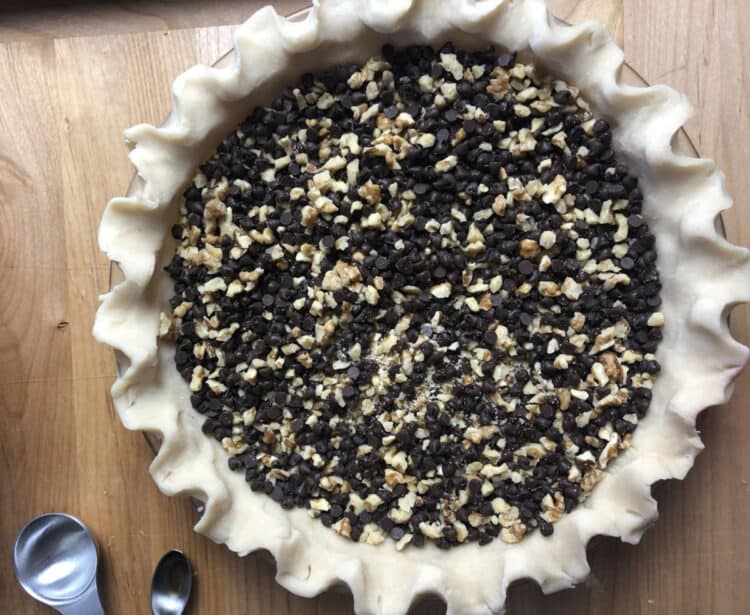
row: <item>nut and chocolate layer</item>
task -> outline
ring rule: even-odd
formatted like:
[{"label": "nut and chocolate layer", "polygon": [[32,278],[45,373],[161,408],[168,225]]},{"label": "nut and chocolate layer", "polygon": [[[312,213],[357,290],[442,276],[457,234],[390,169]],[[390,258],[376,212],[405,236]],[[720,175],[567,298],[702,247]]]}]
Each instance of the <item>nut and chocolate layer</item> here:
[{"label": "nut and chocolate layer", "polygon": [[257,108],[202,167],[186,193],[179,223],[171,229],[179,248],[167,270],[176,282],[169,312],[162,315],[162,336],[175,338],[177,368],[189,384],[194,408],[205,416],[204,432],[218,439],[229,454],[229,468],[244,472],[250,488],[267,494],[285,508],[304,507],[342,536],[375,545],[391,537],[399,549],[431,540],[443,549],[469,541],[518,541],[535,528],[549,536],[555,522],[587,497],[613,459],[626,448],[649,405],[663,320],[654,241],[641,214],[642,196],[636,179],[615,159],[609,123],[594,116],[576,88],[493,50],[468,54],[448,44],[438,51],[425,47],[391,48],[360,66],[339,67],[321,76],[305,75],[266,108]]}]

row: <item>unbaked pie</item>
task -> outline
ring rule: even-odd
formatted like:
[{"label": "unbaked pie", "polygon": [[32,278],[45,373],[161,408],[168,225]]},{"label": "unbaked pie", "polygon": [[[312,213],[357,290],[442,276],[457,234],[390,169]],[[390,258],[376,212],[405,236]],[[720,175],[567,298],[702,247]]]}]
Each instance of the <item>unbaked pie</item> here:
[{"label": "unbaked pie", "polygon": [[587,574],[585,543],[599,533],[635,542],[657,514],[649,486],[657,480],[684,476],[701,446],[693,422],[700,409],[725,400],[747,351],[730,337],[724,320],[747,273],[747,251],[728,244],[715,230],[714,218],[731,203],[711,163],[674,155],[669,141],[691,111],[686,100],[664,86],[642,89],[617,84],[622,54],[598,25],[564,26],[552,22],[542,0],[457,2],[322,0],[303,22],[291,23],[267,8],[257,13],[237,31],[235,66],[225,69],[195,68],[176,79],[174,112],[162,127],[138,126],[126,132],[140,180],[135,196],[111,201],[101,225],[101,246],[122,268],[125,280],[103,299],[94,334],[126,355],[129,364],[112,391],[126,427],[157,432],[164,440],[151,472],[163,492],[192,494],[207,503],[196,529],[241,554],[267,548],[277,560],[279,582],[298,594],[312,595],[341,580],[351,587],[357,612],[404,613],[415,596],[429,592],[444,596],[451,614],[501,611],[510,581],[529,576],[549,592],[570,585]]}]

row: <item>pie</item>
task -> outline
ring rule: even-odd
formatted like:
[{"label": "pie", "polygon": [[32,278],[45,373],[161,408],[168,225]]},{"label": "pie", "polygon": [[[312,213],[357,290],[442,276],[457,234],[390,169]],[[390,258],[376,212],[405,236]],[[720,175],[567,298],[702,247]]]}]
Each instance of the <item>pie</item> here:
[{"label": "pie", "polygon": [[150,471],[162,492],[190,494],[206,503],[196,530],[242,554],[265,548],[277,559],[278,581],[295,593],[311,596],[340,581],[351,587],[357,613],[403,613],[420,593],[443,595],[451,614],[502,611],[509,583],[531,577],[547,592],[572,585],[589,573],[584,548],[599,533],[636,542],[657,514],[649,486],[657,480],[684,477],[701,447],[694,418],[704,407],[725,401],[748,350],[730,337],[725,321],[747,263],[747,252],[726,242],[715,229],[715,217],[731,203],[713,163],[676,156],[669,142],[691,111],[685,99],[665,86],[642,89],[618,84],[622,53],[598,25],[557,25],[541,0],[455,2],[322,0],[302,22],[291,22],[265,7],[237,31],[234,66],[223,69],[196,67],[176,79],[174,112],[162,127],[139,125],[126,132],[139,179],[134,195],[110,201],[100,228],[100,246],[123,271],[124,281],[103,298],[94,334],[126,356],[129,364],[112,388],[115,404],[126,428],[156,432],[164,441]]}]

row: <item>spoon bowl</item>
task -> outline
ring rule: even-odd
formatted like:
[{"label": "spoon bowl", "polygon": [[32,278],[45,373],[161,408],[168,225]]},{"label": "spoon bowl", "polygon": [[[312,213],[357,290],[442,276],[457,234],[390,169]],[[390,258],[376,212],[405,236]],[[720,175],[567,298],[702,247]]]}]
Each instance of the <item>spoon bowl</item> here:
[{"label": "spoon bowl", "polygon": [[56,608],[63,613],[73,612],[103,613],[99,602],[96,584],[96,574],[98,561],[96,544],[87,527],[77,518],[61,513],[50,513],[33,519],[19,533],[13,549],[13,559],[14,571],[19,582],[26,592],[39,601]]},{"label": "spoon bowl", "polygon": [[155,568],[152,582],[151,595],[152,610],[154,615],[182,615],[189,599],[192,587],[192,569],[189,561],[183,553],[177,550],[171,550],[162,557]]}]

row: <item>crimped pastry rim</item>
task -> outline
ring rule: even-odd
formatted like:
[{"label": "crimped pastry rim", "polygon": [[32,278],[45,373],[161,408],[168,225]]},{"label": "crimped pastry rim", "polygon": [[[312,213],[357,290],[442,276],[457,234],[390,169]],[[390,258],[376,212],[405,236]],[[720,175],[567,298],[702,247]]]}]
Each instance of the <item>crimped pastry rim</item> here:
[{"label": "crimped pastry rim", "polygon": [[[670,145],[673,136],[693,111],[685,97],[664,86],[640,88],[618,84],[617,73],[624,55],[598,23],[561,27],[548,14],[543,0],[452,0],[438,4],[423,0],[320,0],[303,22],[290,22],[267,7],[254,14],[236,33],[234,64],[223,69],[196,66],[174,80],[174,109],[161,128],[140,124],[125,132],[139,179],[131,196],[109,202],[99,232],[100,248],[121,267],[125,279],[102,298],[93,334],[126,356],[128,365],[111,390],[116,408],[126,428],[158,433],[164,442],[150,469],[158,487],[168,495],[189,494],[205,501],[205,511],[195,529],[242,555],[265,548],[277,559],[277,580],[292,592],[309,597],[340,581],[351,587],[357,613],[404,613],[417,594],[436,593],[446,601],[449,614],[502,612],[508,585],[518,578],[532,578],[548,593],[571,586],[589,573],[585,546],[594,535],[614,535],[634,544],[658,515],[650,484],[668,478],[683,478],[702,446],[694,424],[700,410],[729,400],[733,380],[748,358],[748,349],[731,338],[725,319],[731,306],[750,300],[750,252],[727,242],[715,229],[715,217],[732,203],[714,163],[675,155]],[[187,388],[175,370],[169,348],[157,346],[158,320],[171,283],[159,264],[170,251],[169,231],[182,187],[219,139],[237,124],[256,101],[268,100],[258,89],[296,78],[306,65],[320,67],[367,55],[398,32],[398,43],[479,40],[512,49],[528,48],[544,66],[579,87],[600,115],[612,121],[616,150],[641,180],[644,213],[657,240],[666,325],[658,356],[662,367],[649,413],[635,432],[633,447],[617,459],[587,501],[558,522],[550,539],[536,532],[517,544],[466,545],[444,552],[431,545],[398,553],[389,541],[377,547],[346,541],[300,510],[284,511],[269,498],[252,493],[241,476],[228,469],[222,448],[200,432],[200,418],[191,408]]]}]

